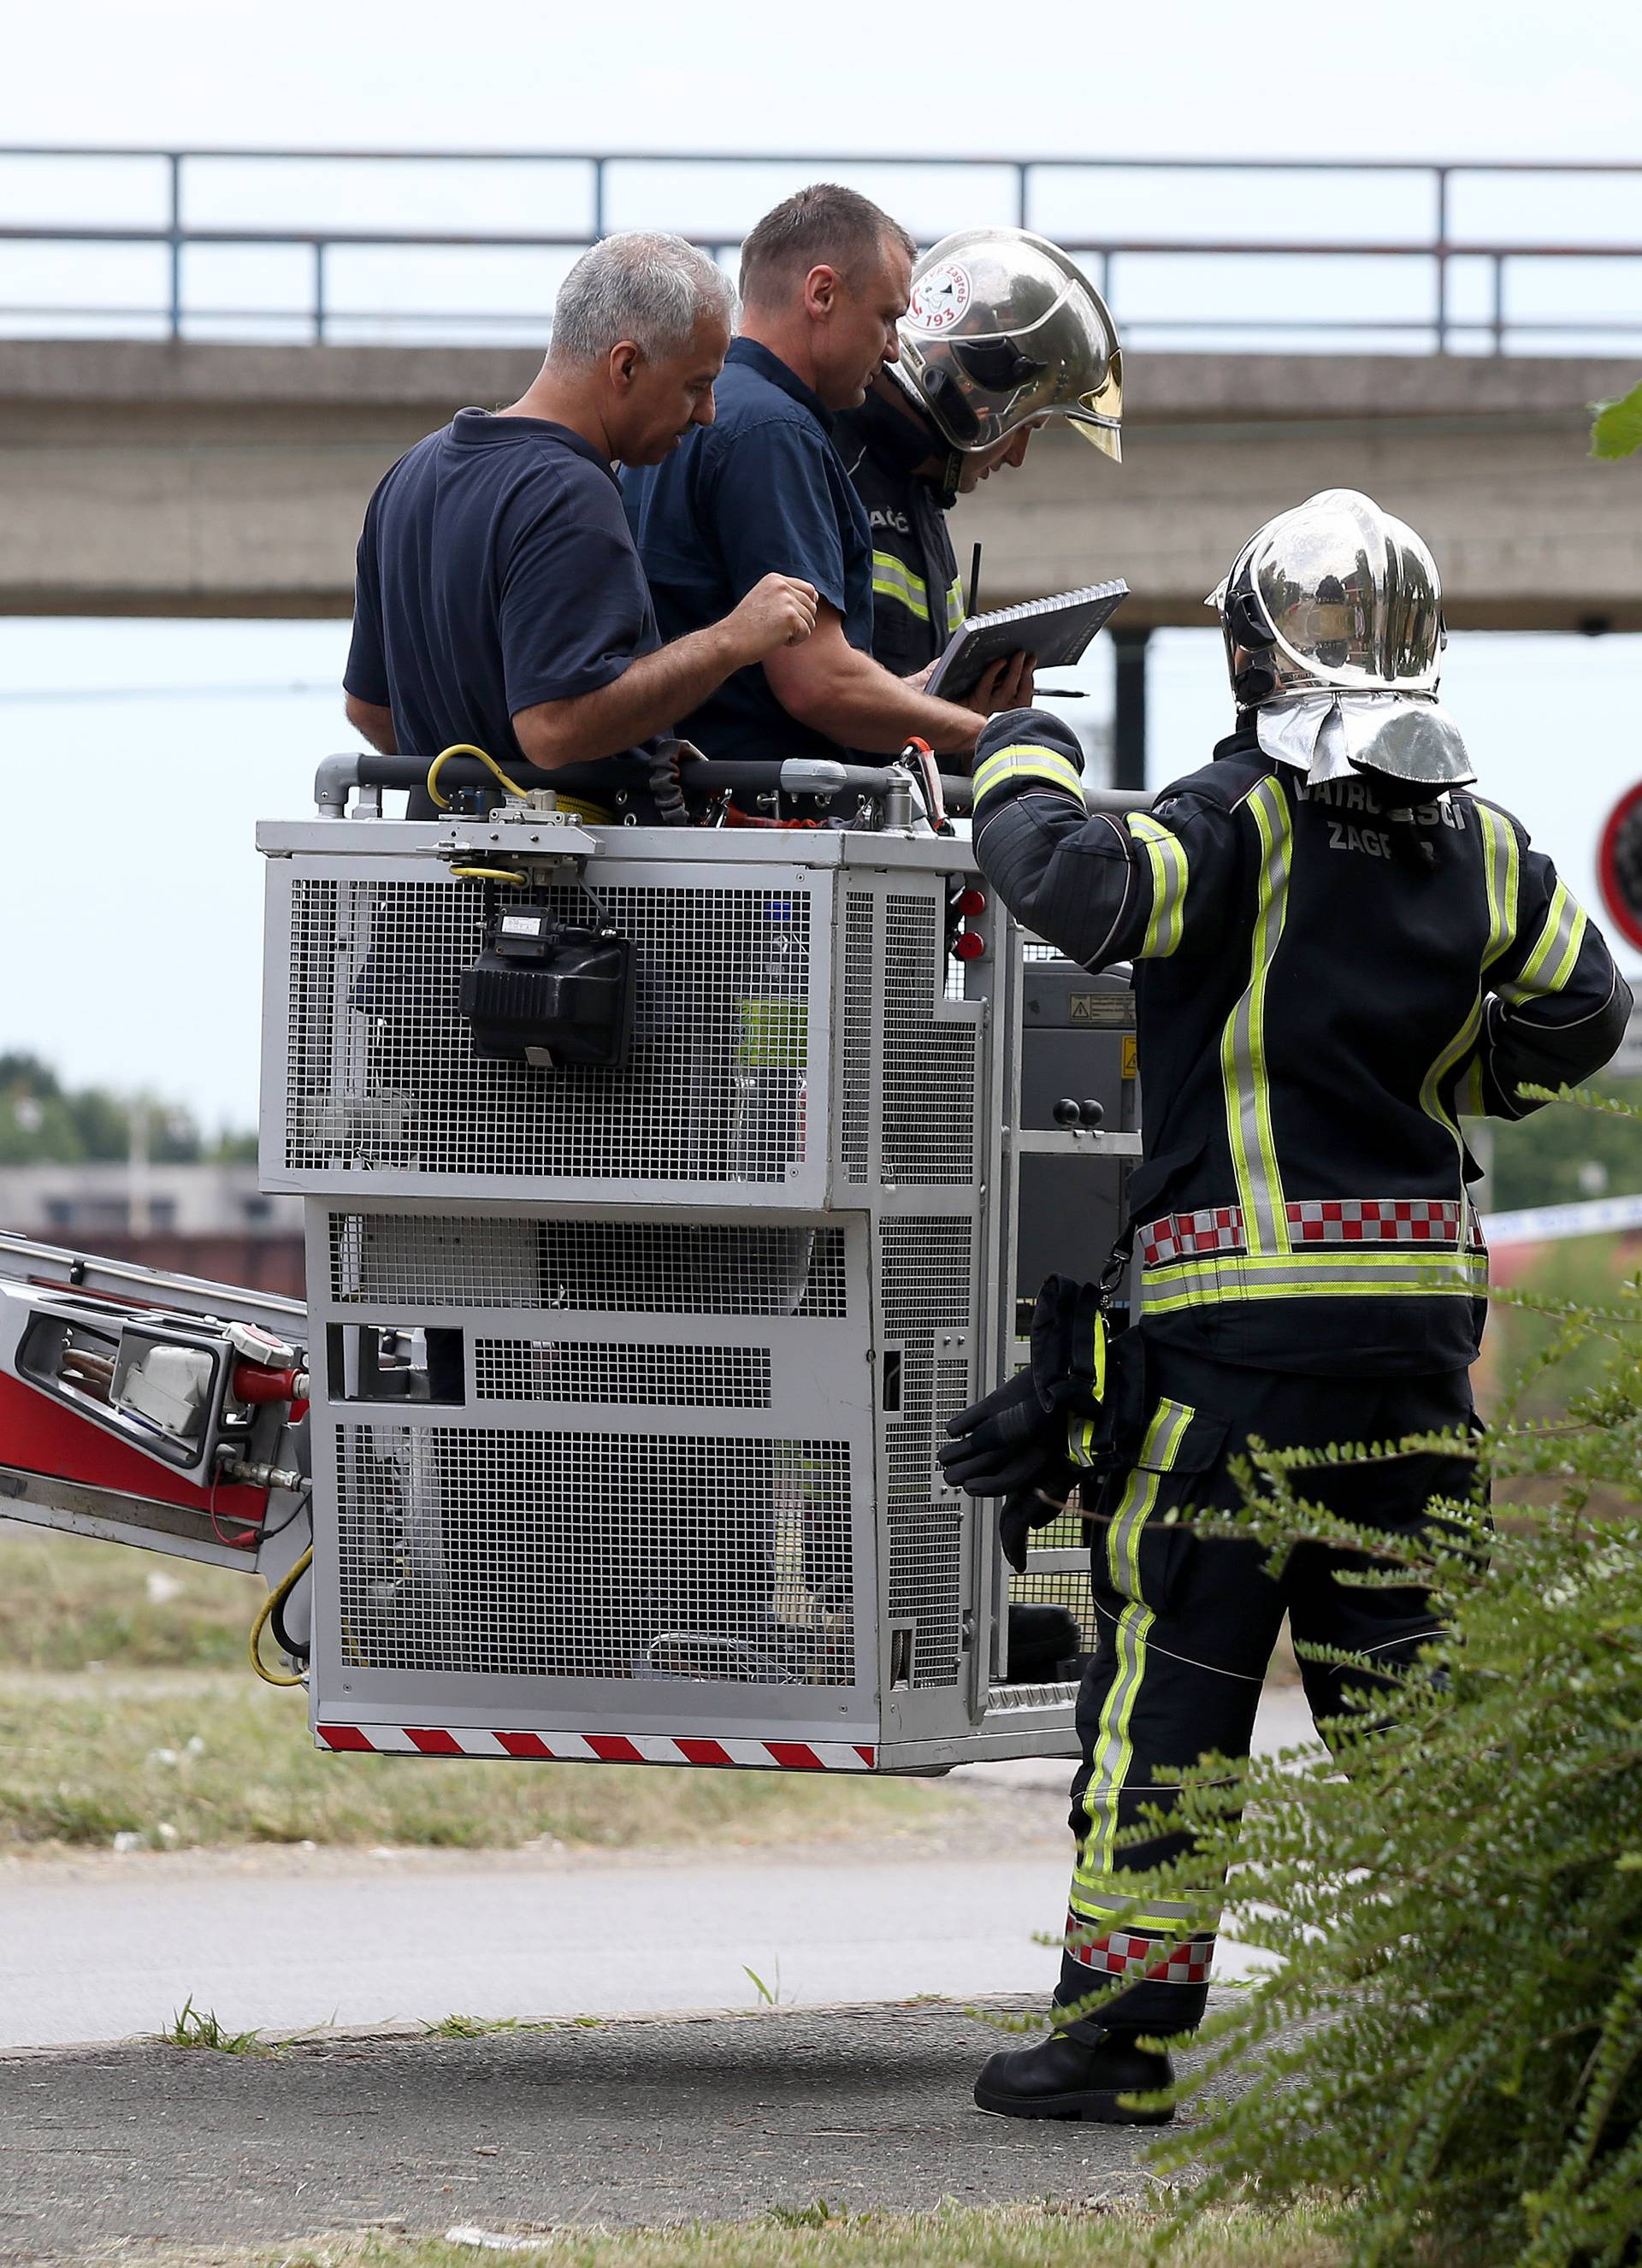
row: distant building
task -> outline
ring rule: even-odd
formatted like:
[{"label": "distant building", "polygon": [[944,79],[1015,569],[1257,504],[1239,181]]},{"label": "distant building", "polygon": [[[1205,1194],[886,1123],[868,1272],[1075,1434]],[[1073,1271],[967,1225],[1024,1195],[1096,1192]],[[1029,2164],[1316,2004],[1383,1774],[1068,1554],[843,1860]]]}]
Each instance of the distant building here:
[{"label": "distant building", "polygon": [[71,1248],[295,1297],[305,1296],[301,1199],[261,1193],[254,1164],[129,1164],[123,1160],[0,1166],[0,1228]]}]

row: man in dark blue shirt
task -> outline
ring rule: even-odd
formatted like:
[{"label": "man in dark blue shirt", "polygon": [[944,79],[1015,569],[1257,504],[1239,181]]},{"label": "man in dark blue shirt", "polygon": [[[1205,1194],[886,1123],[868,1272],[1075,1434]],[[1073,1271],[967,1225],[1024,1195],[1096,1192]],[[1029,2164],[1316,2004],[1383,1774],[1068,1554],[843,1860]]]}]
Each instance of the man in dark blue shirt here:
[{"label": "man in dark blue shirt", "polygon": [[916,735],[940,752],[968,757],[984,712],[1018,698],[1024,688],[1020,668],[995,670],[968,707],[932,699],[873,660],[872,537],[864,512],[830,435],[832,412],[860,404],[874,375],[897,351],[896,322],[907,306],[914,247],[906,232],[868,200],[845,188],[822,183],[803,190],[759,222],[743,247],[741,330],[727,354],[713,427],[691,432],[667,459],[622,475],[626,506],[665,637],[682,637],[722,615],[770,571],[800,578],[818,593],[815,635],[800,649],[771,652],[733,675],[681,721],[680,729],[713,757],[836,755],[843,749],[892,756]]},{"label": "man in dark blue shirt", "polygon": [[[728,345],[733,295],[717,266],[677,238],[635,234],[606,239],[576,263],[558,296],[550,350],[537,378],[519,401],[495,415],[470,408],[413,448],[386,476],[370,502],[358,549],[354,635],[344,681],[349,718],[377,748],[429,762],[454,742],[477,745],[506,768],[510,759],[556,769],[630,753],[697,706],[724,679],[813,627],[815,593],[792,577],[764,577],[688,636],[663,646],[611,465],[656,463],[677,449],[681,434],[713,420],[713,387]],[[615,767],[611,797],[633,793],[641,768]],[[431,801],[416,792],[409,816],[431,815]]]}]

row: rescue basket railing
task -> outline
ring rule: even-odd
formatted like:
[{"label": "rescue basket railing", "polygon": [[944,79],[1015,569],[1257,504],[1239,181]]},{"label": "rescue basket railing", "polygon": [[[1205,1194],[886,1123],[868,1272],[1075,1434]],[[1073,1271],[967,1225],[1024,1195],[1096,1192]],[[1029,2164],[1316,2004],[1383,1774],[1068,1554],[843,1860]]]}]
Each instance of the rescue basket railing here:
[{"label": "rescue basket railing", "polygon": [[[800,758],[770,762],[696,759],[688,762],[682,778],[692,795],[711,796],[731,793],[826,798],[846,795],[879,801],[892,794],[900,778],[886,767]],[[328,757],[316,768],[313,800],[321,817],[346,817],[350,798],[359,791],[409,791],[423,786],[428,768],[419,758],[355,749]],[[509,775],[526,789],[580,794],[593,793],[600,784],[597,764],[546,770],[513,759]],[[446,760],[440,777],[445,787],[487,789],[496,802],[507,799],[491,776],[475,758],[453,756]],[[1149,809],[1151,792],[1088,785],[1084,793],[1090,810],[1116,813]],[[971,805],[971,782],[964,776],[940,774],[944,806],[949,814],[967,815]]]},{"label": "rescue basket railing", "polygon": [[[1589,161],[1072,158],[962,155],[465,150],[269,149],[0,146],[0,332],[40,336],[63,324],[93,335],[394,343],[541,338],[557,272],[611,228],[657,225],[676,229],[728,263],[762,205],[819,172],[855,181],[908,213],[923,241],[981,219],[1039,228],[1087,261],[1133,342],[1214,348],[1277,335],[1345,350],[1372,338],[1406,351],[1618,350],[1642,339],[1642,164]],[[444,190],[437,211],[460,211],[457,188],[480,186],[479,213],[522,205],[522,171],[534,211],[556,187],[561,223],[543,229],[350,225],[340,217],[347,183],[410,184],[410,168],[431,168]],[[417,278],[370,272],[398,253],[448,273],[442,254],[465,254],[471,276],[507,254],[526,261],[511,308],[424,302]],[[40,254],[72,249],[107,269],[107,291],[80,301],[25,289]],[[299,264],[287,295],[222,297],[212,285],[288,254]],[[316,177],[336,218],[287,219],[257,168],[290,180],[290,196],[311,206]],[[1220,217],[1214,233],[1174,225],[1182,204]],[[1564,305],[1563,285],[1593,289],[1599,305]],[[1329,311],[1321,263],[1342,289],[1337,311]],[[1242,193],[1253,217],[1243,230],[1226,220]],[[1388,276],[1396,282],[1377,308],[1366,293]],[[1159,273],[1184,261],[1186,293]],[[1318,212],[1348,217],[1334,228],[1316,225]],[[1257,309],[1247,295],[1276,284]],[[120,288],[135,266],[139,289]]]}]

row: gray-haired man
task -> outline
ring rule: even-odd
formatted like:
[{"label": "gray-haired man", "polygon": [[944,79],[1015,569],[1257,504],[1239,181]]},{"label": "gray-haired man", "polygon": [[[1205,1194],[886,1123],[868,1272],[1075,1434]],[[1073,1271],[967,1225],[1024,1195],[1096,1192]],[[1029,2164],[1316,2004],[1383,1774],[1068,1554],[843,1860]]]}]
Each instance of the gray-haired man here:
[{"label": "gray-haired man", "polygon": [[[693,425],[711,423],[714,386],[729,343],[734,295],[718,268],[675,236],[635,233],[607,239],[575,263],[557,298],[550,350],[539,374],[519,401],[496,414],[468,408],[392,468],[371,498],[358,549],[354,632],[344,681],[348,718],[376,748],[429,761],[457,741],[553,769],[628,755],[700,705],[726,677],[810,635],[816,593],[795,578],[769,574],[723,619],[663,647],[611,466],[659,463]],[[648,765],[611,768],[623,800],[637,792]],[[431,816],[431,803],[413,794],[409,815]]]}]

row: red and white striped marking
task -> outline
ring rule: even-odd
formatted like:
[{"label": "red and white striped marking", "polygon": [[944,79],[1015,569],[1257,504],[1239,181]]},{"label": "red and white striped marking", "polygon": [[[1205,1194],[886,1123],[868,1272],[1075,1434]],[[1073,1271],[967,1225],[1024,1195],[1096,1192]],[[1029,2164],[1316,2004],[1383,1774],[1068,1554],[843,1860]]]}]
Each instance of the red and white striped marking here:
[{"label": "red and white striped marking", "polygon": [[630,1735],[453,1728],[323,1724],[315,1727],[318,1744],[332,1751],[475,1757],[746,1767],[796,1771],[865,1772],[877,1769],[873,1746],[635,1734]]}]

